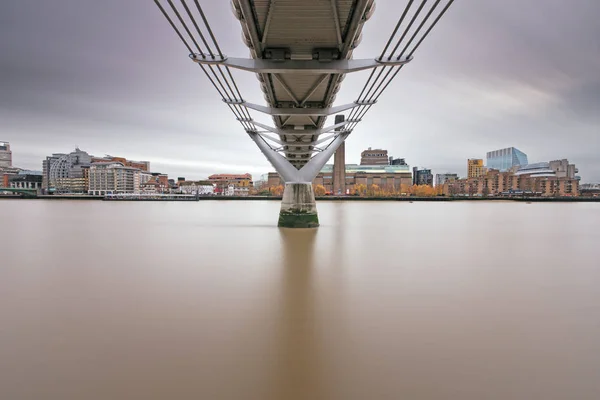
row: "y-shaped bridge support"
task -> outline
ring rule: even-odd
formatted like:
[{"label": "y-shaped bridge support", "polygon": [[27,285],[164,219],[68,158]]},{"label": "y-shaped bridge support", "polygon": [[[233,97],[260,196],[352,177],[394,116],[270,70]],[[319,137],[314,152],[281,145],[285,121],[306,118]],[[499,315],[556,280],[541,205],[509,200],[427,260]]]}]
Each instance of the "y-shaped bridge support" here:
[{"label": "y-shaped bridge support", "polygon": [[313,228],[319,226],[318,216],[312,182],[317,175],[336,150],[342,144],[350,132],[342,131],[334,139],[327,148],[317,154],[306,164],[300,170],[295,167],[282,155],[270,147],[258,133],[250,132],[249,135],[279,174],[284,180],[285,184],[278,225],[279,227],[298,228]]}]

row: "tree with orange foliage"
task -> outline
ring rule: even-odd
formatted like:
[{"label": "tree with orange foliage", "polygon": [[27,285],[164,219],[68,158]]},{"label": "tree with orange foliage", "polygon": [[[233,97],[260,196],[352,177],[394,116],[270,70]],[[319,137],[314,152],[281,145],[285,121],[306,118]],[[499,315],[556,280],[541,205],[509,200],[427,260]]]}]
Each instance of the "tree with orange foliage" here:
[{"label": "tree with orange foliage", "polygon": [[322,185],[315,185],[313,190],[314,190],[315,197],[316,196],[324,196],[326,193],[326,188]]},{"label": "tree with orange foliage", "polygon": [[436,191],[432,186],[426,185],[413,185],[412,191],[413,190],[413,195],[420,197],[432,197],[436,195]]},{"label": "tree with orange foliage", "polygon": [[367,186],[363,184],[358,184],[354,186],[355,192],[355,193],[359,195],[360,196],[365,196],[367,191]]},{"label": "tree with orange foliage", "polygon": [[366,191],[367,196],[371,197],[375,197],[380,195],[381,191],[380,187],[378,185],[374,184],[367,186],[367,193]]},{"label": "tree with orange foliage", "polygon": [[401,184],[400,189],[400,194],[403,195],[410,196],[413,192],[413,187],[410,185],[405,184]]},{"label": "tree with orange foliage", "polygon": [[270,188],[269,189],[274,196],[281,196],[283,195],[284,187],[281,185],[277,186],[274,186]]}]

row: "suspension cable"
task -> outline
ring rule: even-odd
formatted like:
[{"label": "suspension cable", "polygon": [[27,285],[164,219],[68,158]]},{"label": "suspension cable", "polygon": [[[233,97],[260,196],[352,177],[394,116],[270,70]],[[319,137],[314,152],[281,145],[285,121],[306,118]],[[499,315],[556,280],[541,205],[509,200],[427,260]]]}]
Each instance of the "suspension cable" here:
[{"label": "suspension cable", "polygon": [[190,38],[197,48],[200,53],[201,51],[200,47],[191,33],[189,29],[183,20],[179,12],[176,8],[172,2],[172,0],[167,0],[174,12],[177,17],[185,30],[190,37]]},{"label": "suspension cable", "polygon": [[[190,10],[185,1],[186,0],[180,0],[188,15],[191,21],[195,27],[204,45],[208,51],[210,55],[214,58],[214,57],[211,50],[209,45],[205,39],[204,36]],[[200,54],[204,59],[205,55],[201,52]]]},{"label": "suspension cable", "polygon": [[[357,101],[366,103],[352,109],[348,119],[355,120],[346,127],[346,130],[352,131],[392,82],[404,65],[381,68],[374,80],[375,70],[372,71],[367,81],[361,90],[360,94]],[[390,60],[395,56],[398,60],[409,50],[407,57],[410,58],[435,26],[454,1],[455,0],[448,0],[445,6],[424,33],[417,41],[415,46],[409,51],[410,45],[415,41],[426,24],[442,0],[436,0],[434,4],[420,22],[418,26],[404,45],[399,55],[396,55],[397,50],[404,42],[404,40],[413,26],[424,7],[427,0],[422,0],[419,6],[401,35],[395,46],[387,58]],[[408,4],[393,31],[380,57],[384,57],[393,39],[397,34],[414,0],[410,0]]]},{"label": "suspension cable", "polygon": [[[200,65],[204,73],[246,131],[257,131],[248,109],[245,105],[239,103],[244,102],[240,90],[228,66],[224,66],[226,73],[225,74],[221,65],[211,66]],[[192,11],[185,0],[180,0],[181,4],[204,45],[209,56],[214,59],[215,55],[204,35],[201,28]],[[181,14],[171,0],[166,0],[183,28],[202,57],[206,57],[205,53],[192,33],[188,25],[184,20]],[[195,4],[205,28],[208,32],[215,47],[220,57],[225,58],[213,33],[207,18],[198,1],[194,0]],[[190,54],[194,53],[190,45],[176,25],[170,15],[160,3],[159,0],[154,1],[186,47]]]}]

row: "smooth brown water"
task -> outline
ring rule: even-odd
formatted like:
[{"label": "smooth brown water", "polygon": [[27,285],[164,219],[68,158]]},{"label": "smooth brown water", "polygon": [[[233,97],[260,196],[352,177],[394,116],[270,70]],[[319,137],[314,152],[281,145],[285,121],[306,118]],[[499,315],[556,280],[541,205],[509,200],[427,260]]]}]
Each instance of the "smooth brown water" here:
[{"label": "smooth brown water", "polygon": [[275,227],[279,202],[232,202],[169,203],[54,201],[0,201],[0,399],[441,399],[600,399],[600,204],[588,204],[324,202],[318,204],[322,226],[316,230],[281,230]]}]

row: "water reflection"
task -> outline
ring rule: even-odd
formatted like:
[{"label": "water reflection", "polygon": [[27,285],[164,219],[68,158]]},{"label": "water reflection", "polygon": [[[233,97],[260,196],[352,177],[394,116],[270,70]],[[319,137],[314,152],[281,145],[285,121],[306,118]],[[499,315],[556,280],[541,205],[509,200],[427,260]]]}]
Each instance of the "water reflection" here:
[{"label": "water reflection", "polygon": [[277,336],[277,359],[275,363],[274,390],[272,394],[272,399],[315,399],[322,398],[322,383],[319,379],[322,375],[320,368],[320,353],[318,331],[314,276],[315,241],[317,234],[317,230],[311,229],[302,230],[280,229],[280,235],[283,263],[281,267],[281,295],[276,326]]}]

